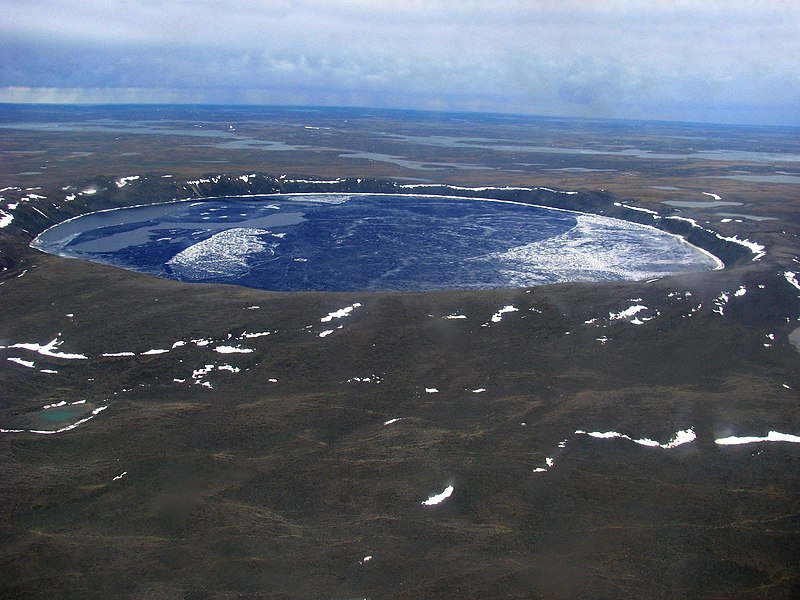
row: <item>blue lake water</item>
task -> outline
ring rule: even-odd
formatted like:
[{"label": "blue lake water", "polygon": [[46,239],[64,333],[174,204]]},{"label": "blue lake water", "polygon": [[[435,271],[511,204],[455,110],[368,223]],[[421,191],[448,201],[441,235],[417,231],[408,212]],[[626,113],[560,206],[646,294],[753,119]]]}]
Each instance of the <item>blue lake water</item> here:
[{"label": "blue lake water", "polygon": [[48,253],[98,262],[187,282],[229,283],[276,291],[415,291],[520,287],[568,281],[638,280],[691,271],[711,270],[719,265],[715,259],[674,236],[649,227],[610,218],[508,202],[435,196],[354,194],[301,194],[185,201],[92,213],[64,222],[42,233],[31,245]]}]

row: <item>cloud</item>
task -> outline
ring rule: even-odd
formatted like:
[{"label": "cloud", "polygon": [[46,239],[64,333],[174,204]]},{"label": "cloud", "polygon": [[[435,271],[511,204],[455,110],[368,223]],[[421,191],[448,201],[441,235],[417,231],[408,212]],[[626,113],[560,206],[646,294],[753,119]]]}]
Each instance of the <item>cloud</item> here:
[{"label": "cloud", "polygon": [[125,89],[158,90],[177,98],[243,98],[259,102],[295,102],[431,108],[474,109],[547,114],[715,119],[715,110],[722,105],[758,106],[757,114],[739,118],[785,120],[789,105],[800,97],[800,67],[793,58],[800,55],[800,4],[794,2],[646,1],[500,0],[490,3],[467,0],[436,0],[396,2],[365,0],[279,0],[268,3],[253,0],[156,2],[148,0],[42,0],[34,3],[0,0],[4,18],[0,26],[0,88],[107,89],[110,98]]}]

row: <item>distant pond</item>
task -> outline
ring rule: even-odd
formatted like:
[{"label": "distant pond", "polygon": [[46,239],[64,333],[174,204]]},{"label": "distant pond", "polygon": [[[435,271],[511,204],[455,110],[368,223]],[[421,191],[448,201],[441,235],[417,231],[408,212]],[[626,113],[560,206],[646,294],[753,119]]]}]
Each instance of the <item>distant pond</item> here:
[{"label": "distant pond", "polygon": [[675,236],[650,227],[611,218],[511,202],[475,198],[411,195],[348,194],[288,194],[184,201],[111,210],[83,215],[54,226],[37,237],[31,246],[54,255],[83,259],[186,282],[227,283],[274,291],[399,291],[468,290],[522,287],[570,281],[644,280],[684,272],[710,270],[720,266],[716,259]]}]

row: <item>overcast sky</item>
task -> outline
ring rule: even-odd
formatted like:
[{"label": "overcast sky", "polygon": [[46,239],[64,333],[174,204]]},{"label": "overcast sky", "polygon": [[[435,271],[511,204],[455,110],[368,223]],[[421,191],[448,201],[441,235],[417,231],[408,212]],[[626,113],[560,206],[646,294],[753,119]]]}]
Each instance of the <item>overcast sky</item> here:
[{"label": "overcast sky", "polygon": [[484,0],[0,0],[0,102],[175,102],[328,105],[479,111],[548,115],[800,125],[800,0]]}]

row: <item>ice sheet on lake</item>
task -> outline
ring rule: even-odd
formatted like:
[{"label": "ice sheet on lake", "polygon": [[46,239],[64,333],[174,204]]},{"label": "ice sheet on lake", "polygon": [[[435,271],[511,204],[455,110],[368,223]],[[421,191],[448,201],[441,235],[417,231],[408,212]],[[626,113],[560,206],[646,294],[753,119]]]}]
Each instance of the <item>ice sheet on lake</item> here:
[{"label": "ice sheet on lake", "polygon": [[[646,226],[600,216],[580,214],[576,216],[576,225],[567,232],[551,238],[473,259],[498,261],[498,268],[514,286],[522,287],[570,281],[644,280],[668,276],[677,272],[721,268],[721,261],[684,242],[677,244],[673,235]],[[646,230],[648,235],[641,235]]]},{"label": "ice sheet on lake", "polygon": [[270,234],[267,230],[248,228],[234,228],[222,231],[181,251],[165,263],[176,276],[196,279],[239,277],[250,271],[250,258],[270,251],[270,245],[260,239],[260,236]]}]

